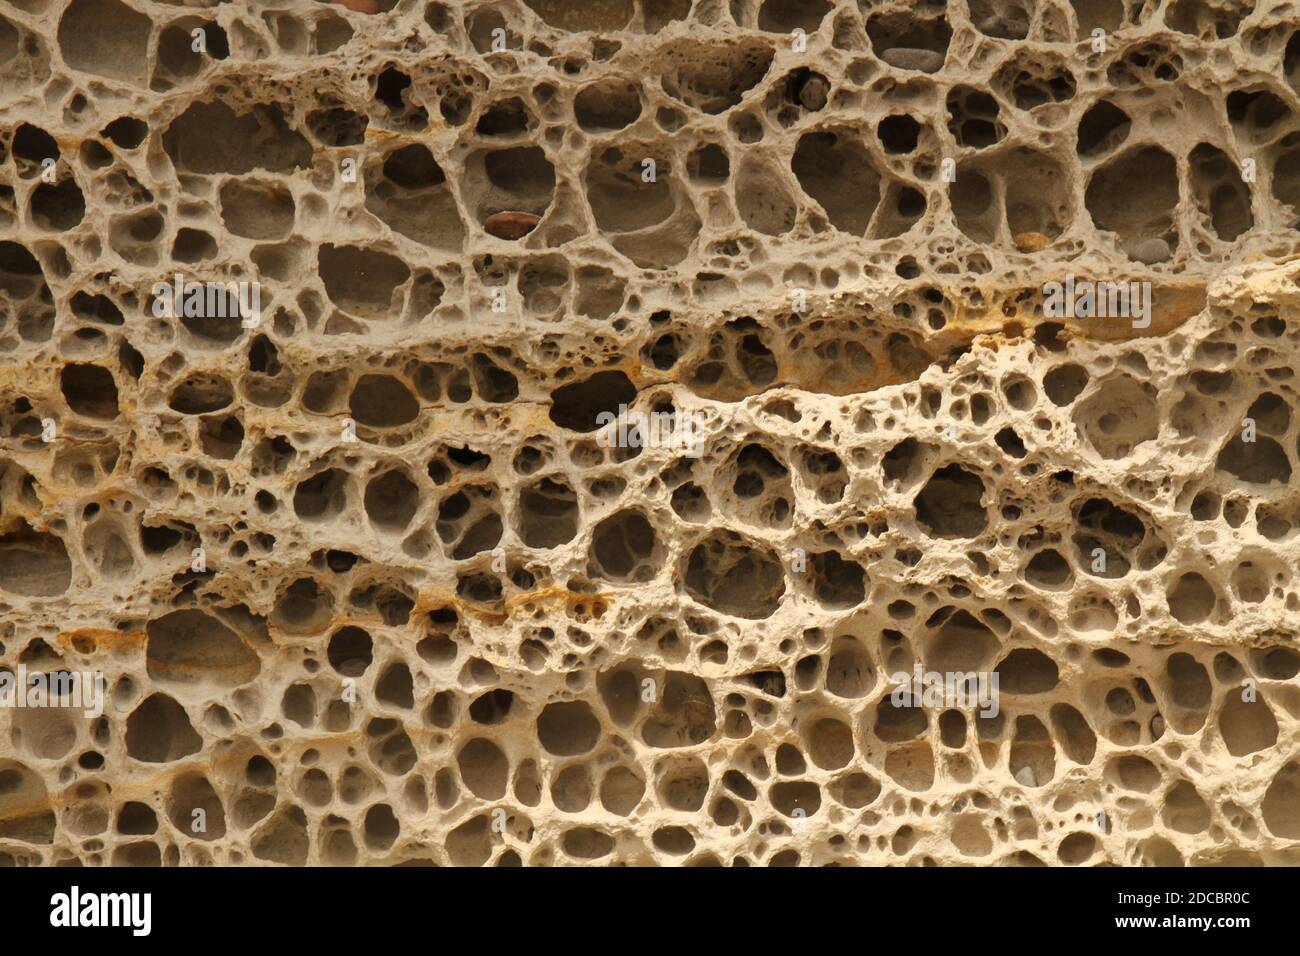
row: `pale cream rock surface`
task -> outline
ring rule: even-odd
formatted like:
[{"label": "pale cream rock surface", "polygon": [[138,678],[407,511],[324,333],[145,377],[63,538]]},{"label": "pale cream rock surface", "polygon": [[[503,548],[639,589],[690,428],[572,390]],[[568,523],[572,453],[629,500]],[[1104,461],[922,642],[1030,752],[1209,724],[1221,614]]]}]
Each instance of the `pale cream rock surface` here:
[{"label": "pale cream rock surface", "polygon": [[[104,712],[0,706],[0,864],[121,864],[1300,864],[1297,357],[1300,353],[1300,27],[1294,2],[1063,0],[661,0],[167,4],[136,0],[10,0],[0,5],[0,668],[104,674]],[[1076,280],[1151,284],[1151,314],[1101,319],[1046,315],[1043,287]],[[1000,707],[892,704],[895,674],[923,671],[997,674]],[[698,422],[700,447],[605,447],[596,426],[621,407]],[[168,314],[156,285],[243,281],[247,315]]]}]

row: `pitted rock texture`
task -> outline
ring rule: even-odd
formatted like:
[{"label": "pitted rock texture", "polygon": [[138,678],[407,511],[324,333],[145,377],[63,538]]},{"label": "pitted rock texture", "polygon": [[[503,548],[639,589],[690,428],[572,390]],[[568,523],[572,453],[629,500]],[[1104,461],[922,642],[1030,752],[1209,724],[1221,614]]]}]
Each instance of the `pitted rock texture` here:
[{"label": "pitted rock texture", "polygon": [[[10,0],[0,5],[0,667],[105,674],[105,711],[0,707],[0,864],[1191,864],[1300,864],[1297,358],[1300,344],[1300,10],[1294,2],[1230,0],[556,0],[161,3],[144,0]],[[1043,285],[1069,276],[1153,284],[1151,323],[1045,315]],[[923,669],[998,674],[1001,710],[892,705],[893,674]],[[602,447],[597,426],[622,405],[701,421],[702,456],[669,447]],[[180,281],[258,283],[259,313],[167,315],[156,284]]]}]

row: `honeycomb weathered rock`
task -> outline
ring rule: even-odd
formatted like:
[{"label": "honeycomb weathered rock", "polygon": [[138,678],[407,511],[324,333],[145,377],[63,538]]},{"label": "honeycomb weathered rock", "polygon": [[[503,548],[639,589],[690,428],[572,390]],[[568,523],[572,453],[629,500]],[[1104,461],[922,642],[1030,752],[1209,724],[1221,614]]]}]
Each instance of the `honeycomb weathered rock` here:
[{"label": "honeycomb weathered rock", "polygon": [[[1300,649],[1296,646],[1300,349],[1300,21],[1288,0],[385,0],[156,3],[144,0],[13,0],[0,6],[0,666],[5,674],[103,673],[104,710],[0,706],[0,863],[800,863],[1300,863]],[[1077,280],[1134,284],[1123,319],[1053,313],[1051,286]],[[914,670],[997,682],[994,709],[897,690]]]}]

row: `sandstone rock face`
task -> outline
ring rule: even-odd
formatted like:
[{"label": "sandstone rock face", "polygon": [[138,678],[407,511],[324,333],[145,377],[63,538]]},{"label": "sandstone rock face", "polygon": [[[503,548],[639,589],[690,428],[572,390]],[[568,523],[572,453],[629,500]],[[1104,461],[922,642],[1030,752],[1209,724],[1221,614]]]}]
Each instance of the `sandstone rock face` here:
[{"label": "sandstone rock face", "polygon": [[0,863],[536,865],[1110,864],[1300,864],[1300,583],[1297,579],[1300,296],[1300,33],[1293,4],[1271,0],[484,0],[163,4],[134,0],[10,0],[0,10],[0,677],[102,674],[103,708],[0,705]]}]

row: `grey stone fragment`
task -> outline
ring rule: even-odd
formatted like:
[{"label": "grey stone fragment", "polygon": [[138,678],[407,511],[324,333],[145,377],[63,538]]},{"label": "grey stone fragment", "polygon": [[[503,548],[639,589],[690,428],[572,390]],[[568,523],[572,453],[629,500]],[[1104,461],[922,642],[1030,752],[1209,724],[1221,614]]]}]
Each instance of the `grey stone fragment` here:
[{"label": "grey stone fragment", "polygon": [[825,107],[828,97],[829,85],[826,80],[818,76],[813,76],[805,82],[799,92],[799,100],[806,109],[813,111],[818,111]]},{"label": "grey stone fragment", "polygon": [[944,64],[944,55],[931,50],[902,47],[896,47],[883,52],[880,57],[884,62],[901,69],[915,70],[928,73],[937,72]]},{"label": "grey stone fragment", "polygon": [[1172,252],[1167,241],[1161,238],[1153,237],[1141,241],[1133,245],[1129,251],[1130,258],[1145,264],[1155,264],[1169,260],[1172,256]]},{"label": "grey stone fragment", "polygon": [[1014,40],[1024,39],[1028,33],[1028,24],[1022,19],[994,14],[981,19],[976,25],[978,30],[986,35],[999,38]]}]

